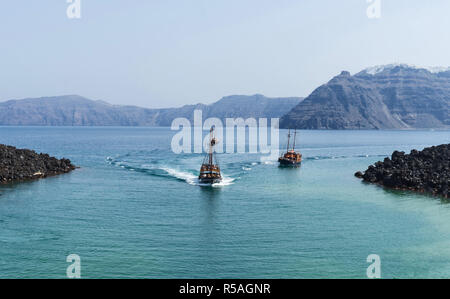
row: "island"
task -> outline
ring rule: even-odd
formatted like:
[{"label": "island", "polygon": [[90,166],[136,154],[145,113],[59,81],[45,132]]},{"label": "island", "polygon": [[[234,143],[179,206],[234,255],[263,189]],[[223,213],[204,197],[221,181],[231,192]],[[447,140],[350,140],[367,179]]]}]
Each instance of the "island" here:
[{"label": "island", "polygon": [[355,173],[355,176],[362,179],[366,182],[380,185],[388,188],[402,190],[407,190],[439,196],[448,199],[450,194],[449,190],[450,178],[450,144],[446,144],[427,148],[421,151],[412,150],[410,154],[406,154],[403,152],[395,151],[390,158],[385,158],[383,162],[380,161],[370,166],[364,173],[360,172]]},{"label": "island", "polygon": [[0,183],[4,184],[5,183],[30,180],[42,178],[70,172],[76,168],[69,159],[58,159],[47,154],[41,153],[39,154],[32,150],[24,149],[17,149],[16,147],[0,144]]}]

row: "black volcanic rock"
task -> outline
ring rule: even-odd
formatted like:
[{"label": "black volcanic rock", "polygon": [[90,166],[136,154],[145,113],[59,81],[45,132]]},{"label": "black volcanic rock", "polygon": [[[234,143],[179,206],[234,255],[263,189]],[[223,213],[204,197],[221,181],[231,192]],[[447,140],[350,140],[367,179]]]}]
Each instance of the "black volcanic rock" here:
[{"label": "black volcanic rock", "polygon": [[288,112],[302,100],[302,98],[268,98],[261,95],[245,96],[230,96],[210,105],[199,104],[195,105],[188,105],[178,108],[150,109],[133,106],[126,106],[112,105],[102,101],[94,101],[76,95],[17,100],[12,100],[0,103],[0,125],[29,126],[170,126],[174,118],[180,117],[187,118],[192,121],[194,110],[199,109],[203,110],[203,120],[210,117],[214,117],[222,119],[229,117],[256,118],[263,117],[270,118],[274,117],[279,118]]},{"label": "black volcanic rock", "polygon": [[316,89],[313,93],[284,116],[280,123],[280,128],[315,129],[408,129],[431,128],[450,128],[450,71],[434,71],[403,65],[392,65],[365,70],[353,76],[348,72],[343,72],[325,84]]},{"label": "black volcanic rock", "polygon": [[0,145],[0,183],[4,183],[16,181],[20,181],[41,178],[70,172],[75,169],[75,166],[71,164],[71,161],[67,159],[59,159],[51,157],[47,154],[39,154],[34,151],[23,149],[18,149],[12,146]]},{"label": "black volcanic rock", "polygon": [[375,183],[389,188],[416,191],[441,196],[445,198],[449,198],[450,194],[449,188],[450,184],[450,144],[426,148],[422,151],[412,150],[410,154],[406,154],[403,152],[394,151],[391,158],[387,158],[382,162],[378,162],[368,168],[364,173],[358,172],[354,176],[361,178],[366,182],[371,183]]}]

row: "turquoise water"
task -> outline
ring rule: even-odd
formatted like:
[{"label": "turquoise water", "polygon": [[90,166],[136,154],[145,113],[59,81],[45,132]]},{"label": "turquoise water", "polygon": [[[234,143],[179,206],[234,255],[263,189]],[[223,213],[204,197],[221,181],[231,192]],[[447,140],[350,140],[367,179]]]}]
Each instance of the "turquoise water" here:
[{"label": "turquoise water", "polygon": [[0,186],[0,278],[30,278],[39,277],[64,278],[68,264],[65,259],[70,253],[81,256],[82,278],[365,278],[368,265],[366,259],[369,254],[378,254],[381,258],[382,278],[409,278],[450,277],[450,205],[436,198],[403,192],[395,192],[362,183],[352,175],[397,150],[421,149],[427,146],[450,142],[450,131],[301,131],[299,138],[300,147],[305,159],[301,169],[280,169],[274,162],[261,163],[258,155],[244,154],[223,154],[218,157],[227,180],[223,187],[207,188],[196,185],[195,181],[202,155],[175,155],[170,150],[170,142],[174,132],[167,128],[76,128],[0,127],[0,142],[68,158],[81,168],[70,174],[19,184]]}]

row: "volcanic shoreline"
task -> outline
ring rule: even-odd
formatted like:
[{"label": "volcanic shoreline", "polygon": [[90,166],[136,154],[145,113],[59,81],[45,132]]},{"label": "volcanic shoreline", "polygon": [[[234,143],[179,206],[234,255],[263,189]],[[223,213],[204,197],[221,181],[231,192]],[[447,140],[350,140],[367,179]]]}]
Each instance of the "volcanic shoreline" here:
[{"label": "volcanic shoreline", "polygon": [[450,180],[450,144],[445,144],[426,148],[422,151],[412,150],[410,154],[403,152],[395,151],[390,158],[385,158],[383,162],[379,161],[372,165],[363,173],[358,171],[355,176],[364,180],[365,182],[377,184],[392,189],[409,190],[421,193],[425,193],[445,198],[449,198],[450,194],[449,190]]},{"label": "volcanic shoreline", "polygon": [[26,149],[18,149],[12,146],[0,145],[0,184],[37,179],[61,174],[70,172],[76,168],[69,159],[58,159],[42,153],[39,154],[34,151]]}]

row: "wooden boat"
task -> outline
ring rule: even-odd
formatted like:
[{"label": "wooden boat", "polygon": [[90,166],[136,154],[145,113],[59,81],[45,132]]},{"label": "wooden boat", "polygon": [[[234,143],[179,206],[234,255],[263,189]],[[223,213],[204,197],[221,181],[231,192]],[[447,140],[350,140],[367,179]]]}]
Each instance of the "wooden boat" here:
[{"label": "wooden boat", "polygon": [[217,143],[217,139],[214,136],[214,126],[210,130],[210,134],[209,147],[208,152],[203,161],[202,165],[200,169],[199,182],[202,184],[206,184],[210,185],[220,183],[222,179],[220,168],[218,164],[214,149],[214,147]]},{"label": "wooden boat", "polygon": [[290,140],[291,136],[290,129],[289,129],[287,146],[287,150],[285,154],[278,159],[280,166],[295,166],[293,167],[300,166],[300,165],[302,161],[302,154],[298,152],[295,152],[296,138],[296,129],[294,135],[294,140],[292,149],[290,149]]}]

